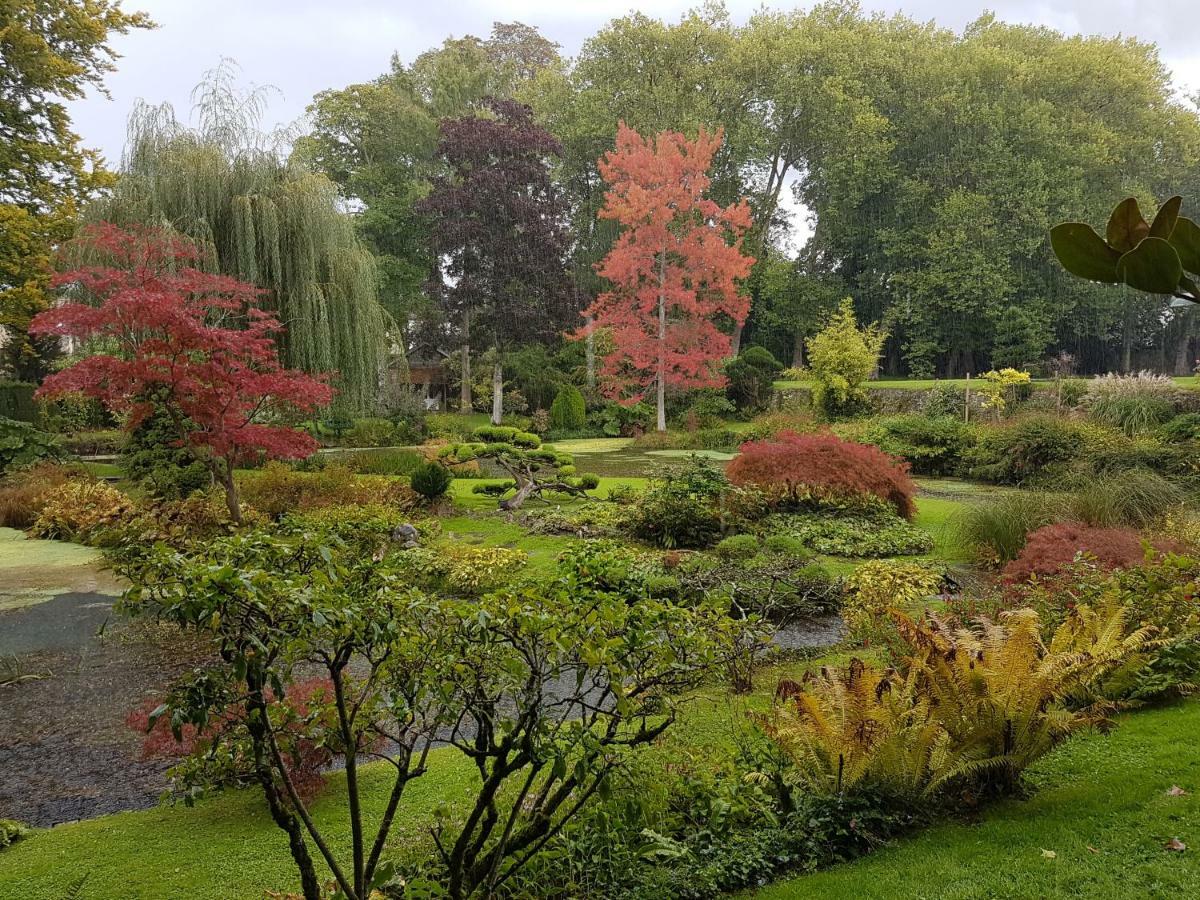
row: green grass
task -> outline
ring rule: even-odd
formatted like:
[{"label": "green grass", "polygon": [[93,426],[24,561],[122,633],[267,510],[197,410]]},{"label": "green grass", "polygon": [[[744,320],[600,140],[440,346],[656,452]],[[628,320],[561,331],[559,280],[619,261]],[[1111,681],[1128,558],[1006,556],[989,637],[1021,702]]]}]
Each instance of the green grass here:
[{"label": "green grass", "polygon": [[[1037,790],[1028,800],[1010,801],[986,810],[978,823],[946,823],[903,839],[858,862],[779,883],[754,894],[756,900],[807,898],[1187,897],[1200,894],[1200,872],[1193,855],[1200,842],[1200,722],[1200,700],[1122,716],[1114,733],[1076,738],[1036,766],[1030,777]],[[239,791],[201,801],[195,808],[169,807],[120,814],[40,831],[0,854],[0,897],[58,898],[74,878],[89,874],[85,896],[91,900],[149,900],[167,896],[198,900],[262,897],[264,890],[293,887],[295,878],[283,836],[272,824],[256,791]],[[430,850],[426,831],[438,806],[461,804],[476,779],[468,762],[451,750],[434,751],[429,773],[411,784],[389,846],[399,858],[418,859]],[[734,748],[738,705],[714,691],[698,696],[647,765],[662,767],[681,754],[709,756]],[[314,811],[341,856],[348,851],[348,836],[341,824],[342,778],[337,773]],[[363,777],[368,811],[381,808],[387,786],[385,770],[371,765]],[[779,671],[759,674],[755,704],[763,703],[778,678]],[[1190,846],[1184,854],[1170,853],[1161,845],[1174,837]],[[1169,798],[1165,792],[1176,783],[1189,793]],[[833,656],[823,662],[845,662]]]},{"label": "green grass", "polygon": [[123,471],[117,464],[111,463],[83,462],[82,465],[88,472],[98,478],[119,477],[123,477]]},{"label": "green grass", "polygon": [[[776,884],[754,894],[755,900],[907,898],[1091,898],[1200,896],[1200,770],[1200,702],[1190,701],[1176,706],[1122,716],[1118,730],[1107,736],[1091,735],[1076,739],[1038,764],[1030,775],[1039,790],[1028,800],[1006,802],[987,811],[978,823],[955,823],[936,826],[854,863]],[[1166,850],[1162,845],[1175,837],[1189,846],[1183,854]],[[1165,794],[1175,784],[1189,792],[1176,798]]]}]

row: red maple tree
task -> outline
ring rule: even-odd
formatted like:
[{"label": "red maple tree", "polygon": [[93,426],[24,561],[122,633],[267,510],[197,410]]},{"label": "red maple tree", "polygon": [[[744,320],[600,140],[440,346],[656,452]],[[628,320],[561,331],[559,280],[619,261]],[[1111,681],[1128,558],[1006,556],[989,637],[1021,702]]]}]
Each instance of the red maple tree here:
[{"label": "red maple tree", "polygon": [[724,134],[719,128],[714,135],[702,130],[693,142],[680,133],[665,131],[647,141],[621,121],[614,150],[599,160],[600,173],[610,186],[599,216],[617,221],[624,229],[610,252],[596,267],[599,274],[613,283],[613,289],[601,294],[583,314],[590,319],[582,334],[605,330],[611,335],[613,350],[604,358],[601,373],[607,394],[638,401],[655,385],[659,432],[666,429],[665,392],[668,385],[687,388],[718,387],[725,383],[717,364],[731,352],[731,337],[718,326],[720,315],[741,326],[749,312],[749,299],[740,293],[738,282],[749,274],[754,259],[741,253],[742,240],[752,221],[746,199],[724,208],[703,197],[710,183],[707,172]]},{"label": "red maple tree", "polygon": [[125,416],[126,429],[132,430],[158,407],[164,410],[178,432],[179,443],[197,449],[224,490],[231,517],[240,524],[242,518],[233,472],[236,464],[252,458],[304,458],[319,446],[309,434],[263,420],[288,408],[307,413],[331,401],[334,392],[324,379],[282,367],[273,338],[283,326],[258,304],[263,293],[252,284],[197,269],[201,251],[187,241],[148,229],[126,230],[106,223],[86,229],[79,241],[90,255],[107,263],[82,267],[55,277],[55,286],[89,295],[95,303],[66,302],[34,317],[29,333],[95,340],[104,349],[47,378],[36,393],[40,398],[79,394],[100,400],[109,410]]}]

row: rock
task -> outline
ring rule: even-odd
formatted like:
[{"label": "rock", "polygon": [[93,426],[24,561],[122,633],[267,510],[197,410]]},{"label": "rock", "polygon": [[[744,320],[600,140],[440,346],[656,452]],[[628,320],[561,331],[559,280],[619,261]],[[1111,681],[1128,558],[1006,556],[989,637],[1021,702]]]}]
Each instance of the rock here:
[{"label": "rock", "polygon": [[419,532],[411,523],[403,523],[395,528],[392,533],[391,538],[393,542],[402,543],[405,548],[411,548],[419,546]]}]

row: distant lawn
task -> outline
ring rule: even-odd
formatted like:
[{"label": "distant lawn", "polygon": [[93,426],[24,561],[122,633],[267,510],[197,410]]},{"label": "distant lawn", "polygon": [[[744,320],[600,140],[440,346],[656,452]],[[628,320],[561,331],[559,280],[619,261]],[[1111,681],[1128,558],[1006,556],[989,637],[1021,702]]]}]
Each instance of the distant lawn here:
[{"label": "distant lawn", "polygon": [[[946,385],[961,389],[966,387],[969,382],[966,378],[950,379],[918,379],[890,376],[885,376],[868,382],[868,388],[886,389],[927,390],[939,385]],[[786,380],[779,380],[773,383],[776,390],[786,390],[807,389],[811,387],[812,381]],[[1182,387],[1200,391],[1200,379],[1195,376],[1172,376],[1175,383]],[[1032,383],[1036,386],[1045,386],[1050,384],[1049,379],[1033,379]],[[969,381],[977,385],[979,378],[974,378]],[[1084,379],[1089,376],[1079,376]]]},{"label": "distant lawn", "polygon": [[[1108,737],[1094,734],[1077,738],[1035,766],[1030,779],[1038,788],[1030,799],[1008,801],[984,812],[980,821],[939,825],[855,862],[775,884],[751,895],[757,900],[865,900],[889,898],[1127,898],[1200,896],[1200,763],[1200,701],[1121,716],[1119,727]],[[1163,843],[1177,837],[1189,848],[1182,853],[1166,850]],[[1186,789],[1186,796],[1167,796],[1173,784]]]}]

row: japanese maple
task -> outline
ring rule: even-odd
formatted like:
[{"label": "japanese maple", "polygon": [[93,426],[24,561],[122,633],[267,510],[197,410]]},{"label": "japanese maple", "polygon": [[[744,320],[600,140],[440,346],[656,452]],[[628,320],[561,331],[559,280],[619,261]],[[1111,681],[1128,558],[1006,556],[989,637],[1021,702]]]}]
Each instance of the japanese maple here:
[{"label": "japanese maple", "polygon": [[830,433],[806,434],[783,431],[771,439],[746,442],[725,471],[734,485],[757,487],[785,508],[830,502],[837,503],[864,496],[873,496],[887,502],[905,519],[915,516],[915,485],[908,472],[908,464],[875,447],[844,440]]},{"label": "japanese maple", "polygon": [[590,323],[581,332],[609,331],[613,350],[602,360],[601,377],[608,395],[638,400],[655,386],[658,431],[666,430],[665,395],[667,385],[684,388],[719,387],[725,382],[717,364],[731,353],[732,337],[721,328],[723,319],[741,327],[749,311],[749,299],[740,292],[738,281],[748,276],[754,260],[741,252],[742,241],[752,222],[746,199],[724,208],[703,196],[711,183],[707,172],[724,134],[719,128],[714,135],[702,130],[694,142],[677,132],[665,131],[648,140],[621,122],[615,148],[599,160],[599,171],[610,187],[599,216],[616,221],[623,229],[609,254],[597,266],[597,272],[613,284],[583,313]]},{"label": "japanese maple", "polygon": [[55,286],[90,295],[94,303],[68,301],[33,318],[30,333],[94,340],[105,349],[47,378],[37,392],[39,398],[78,394],[97,399],[113,412],[125,416],[126,429],[134,429],[157,406],[166,411],[181,443],[197,449],[224,490],[232,519],[242,521],[234,473],[235,464],[254,458],[304,458],[318,449],[315,439],[300,431],[263,420],[286,409],[308,412],[331,401],[334,391],[323,379],[281,366],[275,340],[283,325],[259,305],[262,292],[252,284],[198,270],[200,250],[189,242],[150,229],[124,230],[108,223],[89,228],[80,239],[90,256],[104,260],[104,264],[86,266],[55,277]]}]

